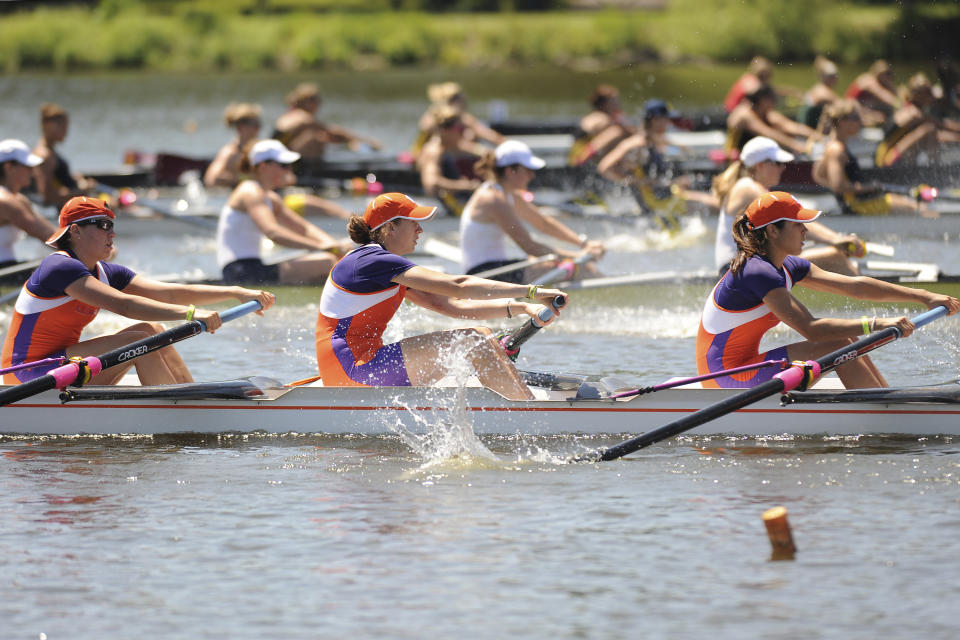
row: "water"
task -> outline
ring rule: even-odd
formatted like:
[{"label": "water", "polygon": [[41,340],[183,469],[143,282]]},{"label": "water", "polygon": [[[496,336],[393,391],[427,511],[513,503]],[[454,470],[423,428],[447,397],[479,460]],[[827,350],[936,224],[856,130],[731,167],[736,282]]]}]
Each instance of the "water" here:
[{"label": "water", "polygon": [[[324,425],[304,425],[303,434],[198,437],[0,439],[0,638],[251,638],[377,637],[674,638],[697,637],[848,638],[957,636],[952,607],[960,588],[950,557],[959,532],[957,445],[952,438],[718,439],[688,436],[654,446],[624,460],[600,465],[567,465],[565,455],[615,442],[619,437],[473,438],[463,423],[433,440],[309,435]],[[78,167],[114,166],[127,146],[208,153],[228,137],[217,119],[229,99],[259,100],[276,111],[290,77],[111,78],[3,78],[0,87],[7,108],[0,120],[32,141],[34,103],[51,98],[67,104],[75,118],[66,153]],[[693,372],[693,346],[704,287],[662,288],[577,294],[559,321],[522,348],[519,365],[529,369],[614,373],[645,385]],[[247,316],[179,345],[197,379],[210,380],[260,373],[291,381],[314,372],[313,331],[317,299],[303,292],[263,316]],[[671,237],[645,226],[571,220],[573,227],[604,237],[615,250],[600,265],[608,273],[707,268],[712,264],[712,220],[706,219]],[[332,122],[347,109],[355,127],[404,146],[390,122],[411,122],[421,111],[423,76],[400,77],[391,85],[386,78],[321,78],[322,85],[341,89],[326,105]],[[957,320],[950,317],[875,352],[875,360],[893,384],[936,382],[958,375]],[[213,243],[202,232],[176,227],[144,234],[131,223],[118,236],[121,260],[144,273],[214,269]],[[856,229],[857,219],[840,218],[835,224],[896,245],[898,260],[937,261],[946,273],[960,273],[955,224],[898,220]],[[793,562],[772,562],[760,514],[776,504],[788,507],[799,553]],[[390,339],[464,324],[417,309],[403,309],[386,336]],[[916,308],[817,301],[814,312],[858,317],[864,313],[917,313]],[[556,98],[555,88],[525,102],[540,113],[580,113],[582,95]],[[104,312],[90,331],[117,330],[128,322]],[[375,87],[397,97],[386,114],[369,97]],[[504,93],[467,86],[476,103]],[[195,135],[181,131],[186,112],[201,125]],[[796,337],[780,329],[769,340],[780,345]],[[450,237],[441,220],[435,232]]]}]

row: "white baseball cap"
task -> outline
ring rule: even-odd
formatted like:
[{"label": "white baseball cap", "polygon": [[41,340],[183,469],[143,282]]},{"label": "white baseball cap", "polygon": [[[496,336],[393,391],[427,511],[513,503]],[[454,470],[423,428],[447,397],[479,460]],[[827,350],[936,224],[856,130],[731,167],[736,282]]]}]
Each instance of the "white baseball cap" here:
[{"label": "white baseball cap", "polygon": [[780,148],[774,140],[762,136],[758,136],[751,139],[746,143],[740,153],[739,157],[745,166],[752,167],[764,161],[783,162],[789,162],[794,160],[794,156],[790,153]]},{"label": "white baseball cap", "polygon": [[32,167],[38,166],[43,162],[42,158],[32,153],[29,147],[23,141],[16,139],[5,139],[0,142],[0,163],[11,161],[15,161],[20,164]]},{"label": "white baseball cap", "polygon": [[255,143],[250,150],[249,155],[251,165],[255,166],[265,161],[273,161],[282,164],[290,164],[300,159],[301,155],[288,149],[283,143],[278,140],[272,139],[264,139]]},{"label": "white baseball cap", "polygon": [[534,156],[529,146],[522,142],[515,140],[507,140],[499,145],[495,150],[496,167],[506,167],[519,164],[531,170],[539,170],[545,166],[545,161],[537,156]]}]

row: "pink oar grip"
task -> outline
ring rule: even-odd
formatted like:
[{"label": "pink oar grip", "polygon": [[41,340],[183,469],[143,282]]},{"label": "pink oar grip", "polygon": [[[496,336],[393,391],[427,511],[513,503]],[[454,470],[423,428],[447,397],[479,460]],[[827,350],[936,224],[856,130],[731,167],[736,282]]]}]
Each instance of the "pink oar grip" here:
[{"label": "pink oar grip", "polygon": [[[75,362],[71,362],[54,369],[50,371],[48,375],[52,376],[55,381],[55,388],[61,389],[75,383],[79,372],[79,365]],[[87,357],[86,361],[93,377],[102,371],[102,363],[97,357]]]},{"label": "pink oar grip", "polygon": [[[805,370],[803,366],[795,365],[788,369],[777,374],[773,377],[780,379],[784,384],[784,391],[789,391],[794,389],[803,383]],[[802,364],[810,366],[813,376],[813,381],[820,377],[821,371],[820,365],[815,361],[809,360]]]}]

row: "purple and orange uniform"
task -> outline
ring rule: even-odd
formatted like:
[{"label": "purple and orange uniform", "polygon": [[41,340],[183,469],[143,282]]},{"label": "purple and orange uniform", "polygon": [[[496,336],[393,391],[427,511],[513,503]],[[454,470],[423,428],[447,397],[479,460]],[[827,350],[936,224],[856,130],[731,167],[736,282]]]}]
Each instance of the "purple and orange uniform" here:
[{"label": "purple and orange uniform", "polygon": [[399,342],[384,345],[382,337],[387,325],[404,299],[406,287],[391,280],[416,265],[409,260],[385,250],[379,244],[371,243],[351,251],[334,266],[323,289],[316,327],[316,350],[319,374],[325,386],[411,386]]},{"label": "purple and orange uniform", "polygon": [[[735,276],[729,270],[716,285],[704,305],[697,338],[696,354],[698,374],[705,374],[768,360],[787,359],[787,347],[778,347],[763,354],[759,354],[759,345],[764,334],[781,322],[762,300],[772,289],[783,288],[789,290],[809,273],[810,261],[796,256],[787,256],[781,270],[764,258],[755,256],[747,260],[740,274]],[[768,367],[703,381],[702,386],[710,388],[748,388],[770,379],[778,370]]]},{"label": "purple and orange uniform", "polygon": [[[83,329],[97,316],[99,308],[88,305],[68,295],[65,289],[79,279],[92,276],[116,290],[123,290],[136,274],[125,266],[98,261],[95,274],[67,251],[59,251],[45,258],[23,286],[17,299],[0,358],[0,364],[3,368],[53,357],[64,357],[66,348],[79,343]],[[50,364],[5,374],[3,380],[5,384],[16,384],[28,381],[45,374],[58,365]]]}]

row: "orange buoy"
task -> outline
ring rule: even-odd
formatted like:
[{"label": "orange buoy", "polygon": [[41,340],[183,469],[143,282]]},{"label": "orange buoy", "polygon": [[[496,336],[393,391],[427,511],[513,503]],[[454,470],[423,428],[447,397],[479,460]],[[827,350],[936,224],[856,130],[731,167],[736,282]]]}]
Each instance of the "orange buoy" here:
[{"label": "orange buoy", "polygon": [[762,516],[772,547],[771,560],[786,560],[794,558],[796,550],[787,516],[787,511],[785,507],[779,506],[766,510]]}]

